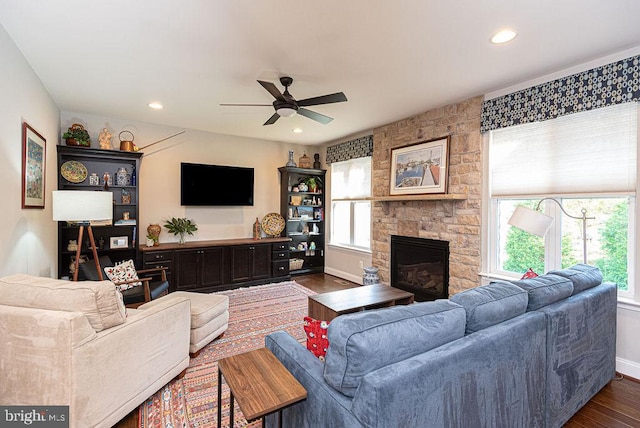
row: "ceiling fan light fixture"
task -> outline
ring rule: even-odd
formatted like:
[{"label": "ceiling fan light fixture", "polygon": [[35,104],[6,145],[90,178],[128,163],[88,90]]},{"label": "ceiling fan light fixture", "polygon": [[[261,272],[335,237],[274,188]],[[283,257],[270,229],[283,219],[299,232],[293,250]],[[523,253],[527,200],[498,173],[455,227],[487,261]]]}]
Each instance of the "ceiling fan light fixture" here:
[{"label": "ceiling fan light fixture", "polygon": [[296,109],[288,107],[281,107],[276,110],[276,111],[279,116],[284,117],[291,117],[295,115],[297,111]]}]

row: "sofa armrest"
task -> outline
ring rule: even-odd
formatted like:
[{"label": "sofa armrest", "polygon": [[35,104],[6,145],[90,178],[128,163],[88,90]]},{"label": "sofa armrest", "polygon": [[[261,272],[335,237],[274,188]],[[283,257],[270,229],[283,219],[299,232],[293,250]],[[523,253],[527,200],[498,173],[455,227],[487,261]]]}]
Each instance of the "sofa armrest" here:
[{"label": "sofa armrest", "polygon": [[[307,391],[307,399],[284,409],[283,416],[286,426],[304,427],[333,428],[340,426],[357,427],[362,426],[352,414],[350,410],[352,400],[334,389],[326,383],[323,376],[324,364],[303,346],[287,333],[280,331],[268,335],[265,339],[265,344]],[[267,426],[275,426],[276,416],[272,415],[266,419]]]},{"label": "sofa armrest", "polygon": [[72,378],[72,348],[80,347],[96,338],[97,334],[83,313],[0,305],[0,341],[2,348],[0,352],[0,401],[5,405],[69,405],[73,391]]},{"label": "sofa armrest", "polygon": [[73,371],[75,388],[74,403],[78,408],[81,425],[111,426],[186,368],[189,362],[190,319],[190,303],[188,299],[169,299],[143,311],[132,311],[125,323],[98,333],[96,339],[73,351]]}]

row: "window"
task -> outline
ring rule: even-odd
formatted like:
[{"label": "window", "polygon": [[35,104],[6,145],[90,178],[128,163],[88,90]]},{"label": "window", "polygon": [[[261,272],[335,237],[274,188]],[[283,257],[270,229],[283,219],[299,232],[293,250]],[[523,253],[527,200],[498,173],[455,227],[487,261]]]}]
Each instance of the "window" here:
[{"label": "window", "polygon": [[331,163],[331,229],[330,244],[344,246],[362,250],[370,250],[371,226],[371,203],[367,199],[371,194],[371,157],[363,157],[340,162]]},{"label": "window", "polygon": [[636,188],[637,150],[637,103],[628,103],[575,114],[543,122],[533,123],[492,131],[489,136],[489,170],[487,239],[489,259],[485,262],[490,275],[519,276],[530,267],[538,273],[569,267],[584,260],[582,220],[565,215],[559,205],[547,199],[540,204],[540,209],[555,220],[544,238],[535,236],[509,225],[508,221],[516,206],[522,205],[535,209],[542,198],[554,197],[569,215],[581,217],[584,208],[588,217],[596,217],[587,221],[586,242],[588,264],[599,266],[606,281],[617,282],[621,296],[632,297],[634,280]]}]

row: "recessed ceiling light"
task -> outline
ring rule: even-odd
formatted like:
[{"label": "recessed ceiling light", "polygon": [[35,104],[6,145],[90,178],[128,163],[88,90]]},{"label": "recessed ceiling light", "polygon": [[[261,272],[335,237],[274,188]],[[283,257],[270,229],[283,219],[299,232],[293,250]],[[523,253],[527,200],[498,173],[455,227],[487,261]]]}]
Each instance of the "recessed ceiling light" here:
[{"label": "recessed ceiling light", "polygon": [[297,133],[301,133],[304,131],[300,128],[295,128],[291,130],[293,131],[291,132]]},{"label": "recessed ceiling light", "polygon": [[158,109],[163,109],[163,105],[157,102],[151,102],[153,103],[149,103],[148,105],[150,108],[160,110]]},{"label": "recessed ceiling light", "polygon": [[517,35],[516,31],[505,29],[507,30],[502,30],[497,33],[490,39],[491,43],[497,44],[501,44],[506,43],[514,39]]}]

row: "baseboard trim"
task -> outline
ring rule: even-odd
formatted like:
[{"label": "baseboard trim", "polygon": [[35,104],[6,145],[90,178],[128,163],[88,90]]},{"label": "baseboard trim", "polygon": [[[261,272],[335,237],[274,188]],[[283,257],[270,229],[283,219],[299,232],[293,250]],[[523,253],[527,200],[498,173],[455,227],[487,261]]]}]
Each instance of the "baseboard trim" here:
[{"label": "baseboard trim", "polygon": [[640,379],[640,363],[620,358],[616,358],[616,371],[624,375],[629,376],[636,379]]},{"label": "baseboard trim", "polygon": [[362,285],[363,281],[362,277],[348,273],[348,272],[341,271],[333,268],[325,267],[325,273],[331,275]]}]

